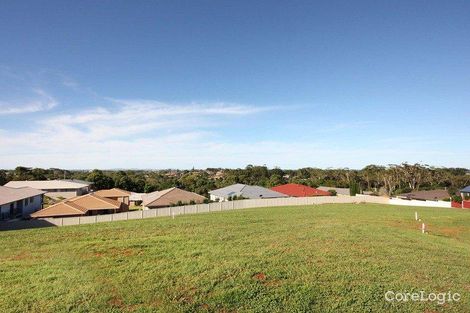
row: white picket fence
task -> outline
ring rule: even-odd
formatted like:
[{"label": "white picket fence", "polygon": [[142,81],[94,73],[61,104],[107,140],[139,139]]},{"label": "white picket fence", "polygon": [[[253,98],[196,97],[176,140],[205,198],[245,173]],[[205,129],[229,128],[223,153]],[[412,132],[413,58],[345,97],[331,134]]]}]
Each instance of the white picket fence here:
[{"label": "white picket fence", "polygon": [[188,214],[193,214],[243,209],[252,208],[285,206],[294,206],[336,203],[358,203],[362,202],[373,203],[388,204],[390,199],[383,197],[366,196],[362,195],[359,197],[346,196],[328,197],[311,197],[289,198],[259,199],[252,199],[204,204],[189,205],[143,210],[101,215],[75,217],[53,218],[46,218],[40,219],[57,226],[63,226],[87,224],[92,224],[96,223],[149,218]]}]

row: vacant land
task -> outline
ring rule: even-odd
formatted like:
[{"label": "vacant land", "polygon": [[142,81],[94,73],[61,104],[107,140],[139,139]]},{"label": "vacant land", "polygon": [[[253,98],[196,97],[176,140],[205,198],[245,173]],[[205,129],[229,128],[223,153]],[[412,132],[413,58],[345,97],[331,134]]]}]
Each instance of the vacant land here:
[{"label": "vacant land", "polygon": [[[342,204],[303,207],[265,208],[194,215],[89,225],[4,232],[0,233],[0,312],[45,312],[124,311],[153,312],[198,311],[233,312],[237,311],[292,312],[314,311],[327,312],[347,311],[352,312],[470,312],[470,211],[454,209],[411,208],[366,204]],[[441,304],[427,302],[388,303],[383,299],[387,290],[398,292],[459,292],[462,298],[460,302]],[[429,226],[429,234],[423,235],[413,218],[416,210]]]}]

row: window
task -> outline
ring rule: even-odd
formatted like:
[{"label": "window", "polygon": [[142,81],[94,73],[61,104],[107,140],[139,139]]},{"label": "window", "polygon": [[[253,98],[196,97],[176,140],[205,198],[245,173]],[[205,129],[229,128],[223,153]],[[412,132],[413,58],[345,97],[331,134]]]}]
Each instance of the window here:
[{"label": "window", "polygon": [[10,205],[10,209],[13,210],[14,208],[14,203],[11,203]]},{"label": "window", "polygon": [[30,197],[29,201],[31,202],[29,203],[33,203],[34,201],[34,197]]},{"label": "window", "polygon": [[25,205],[28,205],[29,201],[28,200],[30,199],[27,198],[25,199],[24,200]]}]

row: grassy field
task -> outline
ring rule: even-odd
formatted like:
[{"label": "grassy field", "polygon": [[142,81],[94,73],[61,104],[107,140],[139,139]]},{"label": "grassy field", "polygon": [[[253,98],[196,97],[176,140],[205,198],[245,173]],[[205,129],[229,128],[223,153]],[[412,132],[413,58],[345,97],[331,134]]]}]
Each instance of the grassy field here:
[{"label": "grassy field", "polygon": [[[470,210],[418,208],[365,204],[339,204],[317,206],[255,209],[151,219],[57,228],[0,232],[0,312],[188,312],[196,311],[227,312],[470,312]],[[435,302],[386,302],[383,294],[389,290],[400,292],[456,292],[461,294],[461,301],[440,305]],[[416,210],[428,225],[429,234],[421,234],[413,216]]]}]

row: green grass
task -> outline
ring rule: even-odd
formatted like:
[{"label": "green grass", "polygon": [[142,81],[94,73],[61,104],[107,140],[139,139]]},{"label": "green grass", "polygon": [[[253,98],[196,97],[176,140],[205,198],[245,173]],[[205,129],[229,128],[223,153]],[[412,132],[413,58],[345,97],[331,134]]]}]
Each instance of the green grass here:
[{"label": "green grass", "polygon": [[[331,205],[254,209],[141,220],[69,227],[0,232],[0,312],[191,312],[195,311],[226,312],[470,312],[470,210],[418,208],[365,204]],[[428,302],[389,303],[384,300],[384,293],[390,291],[459,292],[462,297],[461,301],[440,305]],[[429,234],[423,235],[413,218],[416,210],[428,225]]]}]

